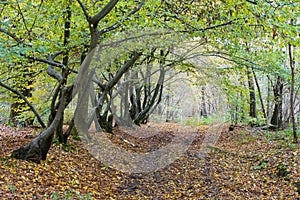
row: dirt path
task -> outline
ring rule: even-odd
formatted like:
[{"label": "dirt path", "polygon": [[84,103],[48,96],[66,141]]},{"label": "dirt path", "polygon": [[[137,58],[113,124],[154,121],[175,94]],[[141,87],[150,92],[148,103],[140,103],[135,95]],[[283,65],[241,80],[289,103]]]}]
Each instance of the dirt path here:
[{"label": "dirt path", "polygon": [[300,199],[300,156],[299,147],[288,144],[284,137],[280,135],[275,136],[264,134],[257,130],[245,127],[239,127],[230,133],[227,126],[223,126],[218,143],[208,146],[209,150],[207,154],[199,154],[208,127],[183,127],[177,124],[170,124],[143,126],[144,134],[152,134],[151,138],[138,138],[117,129],[114,136],[109,136],[111,141],[127,151],[145,153],[157,150],[170,143],[176,134],[194,134],[194,139],[188,150],[181,157],[171,164],[154,172],[132,174],[124,173],[104,165],[92,156],[82,145],[80,141],[72,139],[69,145],[65,147],[54,145],[51,149],[47,160],[39,165],[23,161],[8,158],[12,150],[31,140],[36,130],[28,129],[16,130],[3,126],[0,129],[0,196],[4,199],[145,199],[254,199]]}]

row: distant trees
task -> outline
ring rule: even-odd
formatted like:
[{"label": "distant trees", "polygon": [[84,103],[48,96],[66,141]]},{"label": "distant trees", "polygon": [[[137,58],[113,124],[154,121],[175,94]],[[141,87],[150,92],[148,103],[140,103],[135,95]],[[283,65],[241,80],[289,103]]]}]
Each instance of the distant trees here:
[{"label": "distant trees", "polygon": [[[14,157],[38,162],[45,159],[55,132],[59,142],[65,143],[69,134],[64,133],[62,128],[65,110],[76,94],[81,107],[76,109],[87,109],[90,100],[96,110],[95,115],[100,127],[104,130],[111,131],[113,121],[121,123],[118,117],[129,117],[132,122],[139,124],[147,122],[150,115],[161,101],[169,102],[170,98],[163,94],[164,85],[167,81],[166,72],[170,69],[186,73],[189,67],[203,66],[197,63],[189,64],[188,57],[176,52],[171,44],[184,41],[190,52],[189,58],[196,57],[206,58],[217,57],[224,62],[209,66],[214,71],[206,74],[201,68],[190,73],[204,74],[208,77],[215,73],[225,87],[231,114],[237,122],[249,117],[258,122],[261,117],[279,129],[288,121],[296,121],[298,114],[298,94],[297,73],[299,48],[297,24],[288,22],[288,18],[296,16],[298,4],[284,1],[273,2],[231,1],[162,1],[158,0],[126,2],[126,1],[111,0],[105,3],[97,1],[80,1],[62,0],[54,2],[6,1],[1,2],[1,16],[0,32],[1,86],[14,93],[11,114],[13,120],[30,109],[35,114],[25,120],[28,125],[35,116],[46,130],[31,143],[13,153]],[[107,53],[108,64],[102,61],[100,69],[91,67],[93,50]],[[207,117],[205,83],[198,83],[201,88],[200,95],[202,116]],[[294,47],[293,56],[288,56],[280,50],[289,45]],[[287,87],[291,98],[290,106],[286,105]],[[94,92],[92,96],[86,93],[90,86]],[[267,90],[265,79],[269,81],[271,89]],[[82,114],[82,119],[87,120],[88,112]],[[122,96],[122,102],[117,102],[113,99]],[[46,120],[43,113],[49,116],[48,123],[43,122]],[[284,116],[286,109],[291,117]],[[137,34],[141,29],[147,32]],[[187,43],[199,40],[192,45]],[[148,39],[155,35],[155,40]],[[287,65],[287,57],[291,64]],[[270,116],[269,108],[273,110]],[[117,116],[113,120],[111,115]],[[263,109],[266,104],[267,111]],[[216,70],[216,66],[222,68]]]}]

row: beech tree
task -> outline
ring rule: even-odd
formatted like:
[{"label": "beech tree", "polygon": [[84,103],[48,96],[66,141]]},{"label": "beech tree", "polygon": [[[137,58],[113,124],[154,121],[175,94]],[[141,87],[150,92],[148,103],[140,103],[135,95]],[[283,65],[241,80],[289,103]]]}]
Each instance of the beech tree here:
[{"label": "beech tree", "polygon": [[[256,81],[256,91],[253,83],[254,73],[270,75],[276,81],[274,85],[274,112],[271,123],[280,122],[280,110],[283,106],[277,97],[282,98],[282,80],[287,81],[282,65],[282,59],[278,60],[282,46],[293,45],[299,48],[297,25],[286,21],[291,17],[296,19],[299,14],[297,10],[297,3],[284,1],[271,2],[259,1],[243,1],[231,0],[226,2],[220,1],[161,1],[157,0],[128,2],[113,0],[103,2],[95,1],[80,1],[63,0],[54,2],[37,2],[25,1],[21,2],[5,1],[1,2],[1,11],[0,44],[1,60],[4,66],[1,70],[1,86],[20,97],[22,101],[17,100],[20,104],[29,106],[21,111],[30,109],[38,120],[42,127],[47,127],[44,132],[26,146],[14,151],[13,157],[38,162],[45,159],[55,133],[58,137],[60,142],[66,142],[69,133],[62,133],[64,111],[73,98],[77,94],[82,109],[86,109],[88,105],[89,95],[85,95],[86,84],[92,81],[96,85],[99,92],[93,103],[98,107],[96,113],[99,124],[106,130],[111,130],[111,118],[108,117],[113,113],[111,101],[114,89],[127,71],[149,56],[149,46],[142,43],[133,42],[126,47],[128,52],[123,52],[117,57],[109,55],[117,60],[112,62],[111,71],[105,76],[93,76],[89,68],[93,53],[105,46],[105,42],[111,47],[129,39],[125,37],[126,31],[137,30],[147,27],[150,32],[162,27],[165,31],[157,35],[175,33],[184,35],[183,41],[199,40],[198,47],[203,48],[200,56],[217,57],[227,60],[230,66],[241,68],[242,75],[236,77],[245,77],[245,67],[248,68],[249,87],[247,92],[240,90],[234,94],[241,103],[241,94],[250,94],[251,116],[255,118],[254,109],[256,101],[253,97],[258,88],[260,82]],[[136,84],[130,100],[133,121],[140,123],[146,120],[154,105],[160,101],[163,87],[161,83],[164,77],[163,59],[157,59],[161,64],[159,80],[156,85],[153,94],[156,98],[149,98],[149,90],[144,86],[146,94],[142,99],[148,99],[148,105],[142,109],[139,105],[139,86]],[[16,74],[15,78],[25,77],[21,82],[22,87],[14,86],[11,81],[13,76],[12,71]],[[36,110],[50,110],[48,123],[44,122],[43,116]],[[165,53],[169,50],[162,40],[158,40],[160,50]],[[233,105],[244,113],[249,105]],[[246,81],[240,78],[239,83],[242,87],[246,86]],[[18,73],[16,66],[25,66],[23,71]],[[236,88],[230,81],[232,77],[228,74],[228,84]],[[290,65],[293,72],[297,66],[297,59],[294,65]],[[86,120],[88,112],[79,118]],[[245,44],[250,44],[249,51],[245,48]],[[145,37],[142,33],[133,37]],[[106,41],[114,39],[117,41],[110,43]],[[48,103],[39,103],[40,99]],[[232,94],[232,87],[227,91]],[[291,104],[290,109],[295,106]],[[296,94],[292,97],[296,99]]]},{"label": "beech tree", "polygon": [[[79,89],[74,87],[74,85],[68,86],[66,84],[66,78],[73,70],[69,68],[62,63],[55,61],[55,58],[61,53],[59,52],[50,56],[48,60],[41,60],[49,64],[48,73],[59,81],[59,87],[57,87],[55,94],[53,98],[52,104],[57,110],[55,111],[54,118],[50,119],[47,129],[40,135],[27,145],[16,150],[12,153],[12,157],[29,160],[34,162],[38,162],[45,159],[53,139],[54,134],[54,130],[58,128],[63,120],[62,116],[65,108],[70,101],[76,90],[80,90],[84,86],[78,85]],[[81,1],[77,1],[80,6],[89,26],[90,38],[90,43],[88,46],[88,53],[94,50],[98,43],[99,39],[102,35],[119,27],[123,21],[127,19],[141,8],[144,2],[135,5],[128,15],[120,19],[116,23],[102,29],[98,27],[100,21],[104,19],[112,10],[116,5],[118,1],[113,0],[104,5],[100,11],[93,15],[90,15],[86,6]],[[131,67],[141,54],[142,53],[134,53],[133,57],[124,66],[127,68]],[[87,59],[81,66],[79,73],[84,75],[89,65],[90,59]],[[118,76],[116,76],[114,80],[107,85],[104,91],[108,91],[117,81]],[[54,67],[58,67],[64,70],[61,73],[55,70]],[[67,53],[64,53],[63,61],[67,63]],[[65,33],[66,39],[67,41],[70,33]],[[31,59],[38,60],[34,57],[24,55]],[[67,22],[70,18],[70,13],[67,13]],[[56,98],[59,97],[58,103],[54,103]],[[65,27],[67,31],[69,27]],[[67,45],[66,41],[65,45]]]}]

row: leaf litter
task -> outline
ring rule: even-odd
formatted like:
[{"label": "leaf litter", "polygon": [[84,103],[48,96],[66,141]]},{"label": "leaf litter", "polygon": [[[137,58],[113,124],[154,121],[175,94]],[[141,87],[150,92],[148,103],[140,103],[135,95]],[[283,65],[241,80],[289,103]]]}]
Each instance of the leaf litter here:
[{"label": "leaf litter", "polygon": [[189,127],[173,123],[158,124],[146,125],[141,128],[150,133],[155,129],[160,131],[148,138],[137,138],[127,134],[118,129],[114,130],[114,135],[108,135],[111,141],[128,151],[146,153],[162,147],[169,143],[177,132],[184,134],[196,133],[197,135],[187,152],[171,164],[157,171],[146,173],[129,174],[121,172],[103,164],[92,156],[83,146],[81,142],[71,138],[67,146],[57,145],[52,145],[46,161],[37,164],[21,160],[16,160],[9,157],[13,150],[31,141],[34,136],[40,131],[32,128],[14,129],[4,125],[0,127],[0,198],[5,199],[300,199],[300,156],[299,145],[289,145],[287,140],[269,137],[261,130],[244,126],[237,127],[234,131],[228,131],[228,126],[224,126],[217,144],[209,146],[210,152],[200,157],[199,150],[208,128],[207,126]]}]

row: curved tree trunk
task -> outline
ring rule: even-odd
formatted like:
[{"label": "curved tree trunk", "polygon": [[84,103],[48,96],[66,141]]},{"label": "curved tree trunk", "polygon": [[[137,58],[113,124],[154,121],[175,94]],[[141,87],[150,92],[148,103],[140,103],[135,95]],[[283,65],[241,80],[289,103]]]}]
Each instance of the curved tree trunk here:
[{"label": "curved tree trunk", "polygon": [[[61,122],[64,110],[68,102],[72,99],[71,94],[71,90],[74,88],[73,96],[85,85],[78,85],[78,80],[87,80],[84,78],[88,73],[89,64],[93,55],[93,52],[98,43],[99,37],[103,34],[107,32],[111,31],[115,29],[121,25],[121,23],[117,23],[117,24],[107,29],[103,29],[99,30],[97,26],[102,19],[113,9],[118,2],[118,0],[110,0],[99,12],[92,16],[90,16],[86,7],[81,1],[78,1],[88,23],[89,24],[90,36],[89,52],[87,61],[82,64],[79,71],[75,83],[71,87],[65,88],[62,83],[64,82],[61,80],[67,76],[65,74],[61,74],[54,70],[54,66],[64,67],[66,66],[58,62],[54,61],[54,58],[62,52],[59,52],[49,57],[50,60],[46,60],[49,65],[47,69],[47,73],[52,77],[58,80],[62,88],[61,93],[60,101],[57,112],[55,113],[55,117],[50,123],[47,129],[40,135],[28,144],[14,151],[11,156],[14,158],[32,161],[38,163],[42,160],[45,160],[48,152],[51,145],[55,130],[56,130]],[[108,92],[119,80],[125,71],[126,72],[143,53],[134,52],[132,59],[121,68],[122,70],[118,72],[112,80],[106,85],[105,92]],[[142,1],[137,8],[136,8],[129,14],[132,15],[135,13],[141,8],[145,1]],[[71,13],[67,13],[67,18],[71,18]],[[20,43],[22,42],[17,37],[17,42]],[[64,34],[68,34],[67,30]],[[66,39],[70,36],[66,35]],[[85,118],[88,116],[83,116],[81,117]]]},{"label": "curved tree trunk", "polygon": [[[64,27],[64,39],[63,44],[64,46],[67,50],[63,52],[63,62],[62,62],[64,66],[68,66],[69,62],[69,51],[67,47],[69,43],[70,37],[71,15],[72,16],[71,8],[70,7],[72,2],[69,0],[68,5],[66,9],[66,16]],[[56,135],[59,141],[59,143],[62,143],[66,144],[67,141],[67,137],[64,135],[63,131],[64,113],[63,111],[59,124],[56,129]],[[68,74],[69,74],[68,70],[67,70],[63,68],[61,73],[62,75],[62,77],[64,77],[62,85],[66,85],[67,83]],[[67,106],[70,101],[67,100]],[[62,94],[62,90],[61,93],[59,94]]]},{"label": "curved tree trunk", "polygon": [[12,154],[11,155],[12,158],[20,159],[30,161],[37,163],[40,163],[41,160],[45,160],[48,152],[52,143],[52,141],[54,134],[55,129],[57,128],[61,120],[63,111],[64,111],[67,99],[67,96],[72,88],[73,87],[69,87],[64,89],[60,102],[58,110],[54,119],[50,125],[45,131],[32,141],[23,147],[21,147],[18,149],[14,150]]}]

